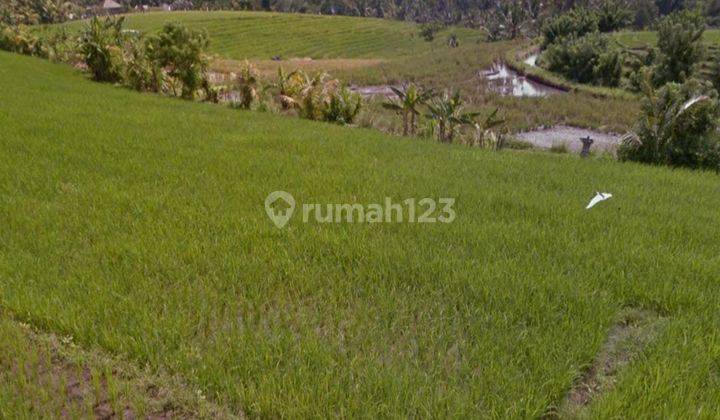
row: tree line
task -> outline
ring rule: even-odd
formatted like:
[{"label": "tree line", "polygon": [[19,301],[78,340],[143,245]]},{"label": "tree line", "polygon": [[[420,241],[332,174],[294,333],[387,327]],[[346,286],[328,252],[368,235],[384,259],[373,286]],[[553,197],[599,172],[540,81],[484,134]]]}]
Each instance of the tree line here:
[{"label": "tree line", "polygon": [[[651,25],[661,17],[679,10],[691,9],[700,11],[710,24],[720,23],[720,0],[478,0],[116,0],[130,10],[142,6],[158,6],[167,3],[177,10],[256,10],[384,18],[427,23],[451,24],[485,28],[496,38],[513,38],[523,35],[535,35],[547,19],[577,7],[599,10],[615,9],[622,10],[627,16],[627,24],[640,29]],[[0,4],[0,21],[9,24],[55,23],[79,16],[88,8],[100,7],[102,0],[3,0]]]}]

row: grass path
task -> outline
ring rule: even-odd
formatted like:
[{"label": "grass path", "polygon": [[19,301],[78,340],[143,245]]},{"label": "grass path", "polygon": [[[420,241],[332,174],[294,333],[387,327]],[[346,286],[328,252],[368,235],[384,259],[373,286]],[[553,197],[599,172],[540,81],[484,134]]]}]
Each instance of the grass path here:
[{"label": "grass path", "polygon": [[[651,310],[669,320],[662,332],[636,361],[624,369],[612,391],[594,400],[588,412],[598,417],[679,416],[720,411],[718,311],[720,259],[720,182],[715,174],[528,153],[495,153],[384,136],[371,130],[351,129],[140,94],[88,81],[70,68],[0,52],[0,250],[0,304],[33,325],[66,336],[88,349],[97,348],[180,375],[214,402],[258,417],[356,416],[537,417],[560,403],[581,371],[594,360],[617,316],[625,307]],[[262,205],[268,192],[284,188],[303,203],[380,202],[385,198],[456,197],[458,218],[454,224],[328,225],[292,223],[281,231],[268,221]],[[588,213],[582,209],[597,189],[614,193],[614,198]]]}]

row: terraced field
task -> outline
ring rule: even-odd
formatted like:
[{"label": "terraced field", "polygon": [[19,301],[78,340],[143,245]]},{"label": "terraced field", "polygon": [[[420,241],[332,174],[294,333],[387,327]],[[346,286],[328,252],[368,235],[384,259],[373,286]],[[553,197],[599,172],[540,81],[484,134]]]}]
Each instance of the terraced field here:
[{"label": "terraced field", "polygon": [[[286,58],[307,57],[315,59],[330,58],[395,58],[421,54],[429,50],[445,46],[449,33],[455,33],[465,42],[474,43],[481,39],[481,32],[460,28],[445,29],[438,34],[434,42],[429,43],[420,38],[417,25],[389,20],[331,16],[250,12],[176,12],[172,13],[153,13],[129,15],[127,19],[128,27],[143,31],[151,32],[160,28],[168,21],[179,21],[192,28],[206,29],[212,40],[212,52],[229,59],[269,59],[275,56]],[[77,29],[82,23],[75,22],[69,26]]]}]

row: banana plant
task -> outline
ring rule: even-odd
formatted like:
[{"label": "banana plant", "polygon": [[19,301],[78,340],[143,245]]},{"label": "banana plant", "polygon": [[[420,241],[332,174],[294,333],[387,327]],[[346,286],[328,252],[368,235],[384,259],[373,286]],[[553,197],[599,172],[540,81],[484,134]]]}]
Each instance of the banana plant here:
[{"label": "banana plant", "polygon": [[473,124],[475,119],[481,113],[473,112],[464,112],[465,105],[458,90],[452,95],[445,91],[442,96],[434,98],[428,105],[430,112],[427,117],[437,122],[437,132],[438,140],[443,143],[452,143],[458,126]]},{"label": "banana plant", "polygon": [[413,84],[403,86],[401,90],[394,87],[390,87],[397,97],[397,100],[383,103],[382,106],[386,109],[394,111],[403,116],[403,136],[415,135],[416,127],[416,116],[420,114],[418,108],[433,97],[433,92],[429,90],[427,91],[421,89]]},{"label": "banana plant", "polygon": [[293,108],[298,108],[298,103],[294,98],[301,94],[305,77],[298,69],[287,74],[282,66],[279,66],[277,76],[275,82],[270,84],[265,87],[265,90],[274,91],[277,99],[284,111]]},{"label": "banana plant", "polygon": [[257,89],[259,84],[259,77],[256,68],[247,60],[240,71],[236,82],[240,91],[240,101],[239,106],[244,109],[250,109],[253,103],[258,97]]},{"label": "banana plant", "polygon": [[473,123],[475,130],[475,137],[473,143],[473,145],[483,148],[492,148],[499,151],[503,146],[502,130],[498,130],[498,128],[505,124],[506,120],[498,115],[499,113],[499,108],[496,108],[484,118],[477,120]]}]

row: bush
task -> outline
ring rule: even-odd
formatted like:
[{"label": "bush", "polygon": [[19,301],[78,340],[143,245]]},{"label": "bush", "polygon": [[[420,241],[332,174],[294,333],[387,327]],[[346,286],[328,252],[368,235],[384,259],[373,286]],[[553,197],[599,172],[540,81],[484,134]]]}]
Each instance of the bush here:
[{"label": "bush", "polygon": [[704,58],[704,50],[701,41],[705,28],[704,18],[697,12],[682,11],[684,12],[674,13],[662,19],[658,24],[658,53],[654,79],[657,87],[669,82],[683,82],[695,74],[698,63]]},{"label": "bush", "polygon": [[27,55],[31,55],[44,57],[48,56],[44,48],[42,40],[34,35],[24,26],[5,26],[0,24],[0,49],[11,52]]},{"label": "bush", "polygon": [[323,110],[323,119],[328,122],[332,122],[340,124],[352,124],[362,108],[362,99],[361,95],[351,92],[345,86],[330,92],[328,100]]},{"label": "bush", "polygon": [[162,68],[148,58],[145,43],[139,38],[133,38],[126,43],[125,48],[125,69],[124,80],[126,85],[131,88],[139,91],[162,92],[165,78]]},{"label": "bush", "polygon": [[124,23],[124,18],[113,19],[108,17],[104,21],[94,17],[84,28],[80,38],[79,50],[85,63],[90,71],[94,80],[104,82],[117,82],[122,79],[123,67],[123,40],[122,27]]},{"label": "bush", "polygon": [[259,75],[257,69],[250,63],[246,61],[240,71],[236,82],[240,92],[240,102],[237,104],[239,108],[246,109],[250,109],[258,97],[258,93],[257,88],[259,84]]},{"label": "bush", "polygon": [[567,38],[579,38],[585,35],[598,31],[598,16],[584,8],[576,8],[566,13],[558,16],[546,23],[542,28],[543,38],[542,48],[544,49],[553,44]]},{"label": "bush", "polygon": [[442,28],[441,24],[435,23],[427,23],[420,26],[420,35],[425,41],[430,42],[434,40],[435,36]]},{"label": "bush", "polygon": [[206,33],[190,29],[179,23],[167,23],[161,32],[148,40],[147,46],[149,57],[160,67],[167,69],[168,75],[183,84],[181,96],[186,99],[193,99],[196,93],[202,86],[202,82],[207,69],[206,51],[209,45],[209,41]]},{"label": "bush", "polygon": [[60,27],[60,29],[52,32],[45,37],[45,47],[47,51],[47,56],[50,60],[58,62],[70,62],[75,58],[77,50],[77,40],[69,35],[65,27]]},{"label": "bush", "polygon": [[621,81],[623,57],[619,49],[613,47],[607,36],[596,33],[577,38],[571,37],[565,38],[560,41],[549,46],[542,56],[542,64],[549,70],[560,74],[569,79],[582,83],[591,83],[606,86],[618,86]]},{"label": "bush", "polygon": [[717,131],[720,112],[716,90],[695,80],[690,80],[684,84],[670,83],[656,91],[648,82],[645,91],[642,112],[633,132],[627,136],[619,150],[620,159],[655,164],[662,164],[695,168],[704,168],[719,169],[720,159],[720,142]]},{"label": "bush", "polygon": [[[293,101],[294,107],[298,108],[300,117],[312,120],[331,122],[342,124],[353,124],[362,108],[362,99],[361,95],[353,93],[345,87],[336,79],[330,79],[327,73],[319,73],[312,77],[309,77],[301,71],[297,71],[291,80],[304,80],[303,86],[300,90],[298,99]],[[297,89],[292,86],[292,90]]]}]

